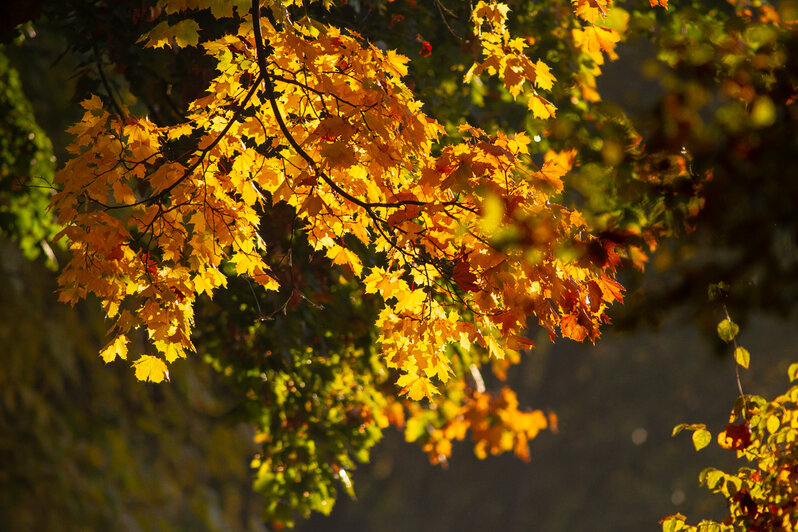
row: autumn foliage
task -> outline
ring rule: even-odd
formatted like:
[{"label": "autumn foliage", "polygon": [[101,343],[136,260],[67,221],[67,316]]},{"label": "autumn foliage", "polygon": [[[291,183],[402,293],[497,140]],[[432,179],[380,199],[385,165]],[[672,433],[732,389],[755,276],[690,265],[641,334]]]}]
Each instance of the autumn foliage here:
[{"label": "autumn foliage", "polygon": [[[171,54],[193,46],[213,68],[210,80],[179,120],[161,122],[95,95],[83,102],[83,118],[71,128],[70,159],[55,177],[52,206],[71,256],[60,277],[60,300],[71,303],[96,295],[112,325],[101,355],[105,362],[129,358],[140,381],[168,382],[170,363],[202,350],[222,373],[235,378],[252,402],[260,452],[253,461],[256,488],[268,496],[267,518],[289,524],[295,512],[329,511],[335,495],[332,483],[352,492],[349,472],[389,425],[404,428],[407,439],[419,442],[433,463],[446,463],[454,441],[471,437],[478,457],[509,451],[528,460],[528,443],[542,430],[556,427],[556,415],[521,409],[512,389],[487,390],[481,372],[488,368],[500,379],[524,350],[534,348],[529,329],[539,326],[549,337],[596,341],[612,304],[623,300],[623,289],[614,276],[623,261],[641,268],[649,251],[678,224],[665,208],[630,216],[611,193],[631,174],[635,188],[651,186],[660,192],[689,182],[685,203],[672,209],[693,217],[701,208],[700,188],[712,173],[694,173],[687,149],[650,153],[631,124],[592,113],[591,106],[601,100],[596,80],[626,31],[629,13],[605,0],[557,2],[549,17],[561,64],[539,53],[535,35],[514,35],[510,8],[504,3],[479,1],[468,14],[470,63],[449,65],[464,85],[494,86],[535,120],[540,136],[481,124],[436,119],[414,92],[411,60],[368,36],[326,23],[323,14],[331,2],[164,0],[149,15],[153,24],[138,45]],[[627,173],[607,174],[583,187],[580,201],[567,196],[569,174],[581,165],[579,145],[546,126],[561,110],[597,129],[620,131],[618,140],[599,143],[604,162],[626,164]],[[311,333],[308,344],[276,354],[281,316],[302,315],[302,335],[337,312],[351,312],[359,320],[369,319],[365,332]],[[248,302],[236,296],[234,309],[217,317],[196,309],[230,285],[246,286]],[[196,329],[223,325],[229,342],[195,346]],[[438,46],[418,35],[414,61],[435,61]],[[731,424],[725,435],[741,453],[749,446]],[[585,189],[611,198],[598,208]],[[316,426],[337,427],[335,436],[314,434]],[[224,33],[204,28],[197,20],[224,25]],[[247,325],[231,318],[247,309]],[[662,0],[650,8],[669,8]]]}]

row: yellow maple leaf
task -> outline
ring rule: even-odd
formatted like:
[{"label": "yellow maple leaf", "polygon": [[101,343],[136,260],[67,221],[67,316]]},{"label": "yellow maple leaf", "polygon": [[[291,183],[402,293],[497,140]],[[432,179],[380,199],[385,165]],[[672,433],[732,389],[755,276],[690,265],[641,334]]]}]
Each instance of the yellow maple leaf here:
[{"label": "yellow maple leaf", "polygon": [[535,73],[535,83],[538,88],[545,90],[549,90],[552,88],[555,78],[550,71],[550,67],[540,60],[538,60],[534,67]]},{"label": "yellow maple leaf", "polygon": [[135,374],[136,378],[142,381],[150,381],[156,383],[169,380],[169,375],[166,364],[158,357],[147,355],[142,355],[133,365],[135,369]]},{"label": "yellow maple leaf", "polygon": [[100,353],[100,355],[106,363],[108,363],[116,359],[116,357],[126,359],[128,350],[127,348],[128,338],[124,335],[119,335],[110,342]]},{"label": "yellow maple leaf", "polygon": [[489,336],[485,338],[489,352],[491,356],[497,359],[504,359],[504,351],[499,345],[497,341]]},{"label": "yellow maple leaf", "polygon": [[401,394],[406,394],[411,400],[418,401],[425,397],[429,398],[438,393],[437,389],[428,378],[414,374],[403,374],[397,381],[397,385],[402,387]]},{"label": "yellow maple leaf", "polygon": [[410,60],[405,56],[398,54],[393,50],[389,50],[385,55],[383,61],[383,65],[386,71],[394,75],[395,77],[400,78],[408,74],[408,70],[406,63]]},{"label": "yellow maple leaf", "polygon": [[357,255],[353,252],[343,247],[337,245],[328,251],[326,255],[333,260],[333,264],[344,265],[348,265],[352,270],[356,276],[360,276],[363,268],[362,263]]},{"label": "yellow maple leaf", "polygon": [[572,0],[572,4],[574,5],[574,10],[576,14],[587,22],[591,24],[595,23],[601,17],[606,17],[611,2],[608,0]]},{"label": "yellow maple leaf", "polygon": [[406,310],[412,312],[419,310],[424,302],[427,298],[426,292],[419,289],[409,291],[401,291],[396,293],[397,302],[394,306],[394,312],[399,313]]},{"label": "yellow maple leaf", "polygon": [[544,119],[544,120],[555,116],[556,109],[554,105],[550,102],[536,94],[534,94],[529,99],[528,107],[536,118]]}]

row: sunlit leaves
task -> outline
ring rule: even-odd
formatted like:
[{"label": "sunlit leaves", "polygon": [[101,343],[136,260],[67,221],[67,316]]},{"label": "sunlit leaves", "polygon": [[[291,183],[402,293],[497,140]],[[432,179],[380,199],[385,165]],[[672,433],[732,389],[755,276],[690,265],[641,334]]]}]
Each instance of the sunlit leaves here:
[{"label": "sunlit leaves", "polygon": [[139,359],[135,361],[133,365],[135,370],[136,377],[140,380],[158,383],[169,379],[169,374],[165,363],[160,358],[148,355],[142,355]]},{"label": "sunlit leaves", "polygon": [[692,441],[696,450],[700,450],[707,446],[711,441],[711,433],[706,428],[706,424],[681,424],[674,427],[672,435],[675,436],[683,430],[687,430],[692,431]]},{"label": "sunlit leaves", "polygon": [[128,337],[121,335],[113,339],[100,353],[100,355],[106,363],[112,362],[114,360],[118,357],[123,359],[127,359],[127,355],[128,347],[127,349]]},{"label": "sunlit leaves", "polygon": [[475,25],[475,32],[479,38],[484,59],[473,64],[464,77],[464,82],[469,83],[476,76],[486,72],[490,75],[498,75],[514,99],[523,93],[528,99],[528,107],[535,117],[543,119],[554,117],[556,110],[555,106],[536,92],[533,87],[550,91],[555,81],[549,66],[539,59],[535,63],[524,53],[527,45],[524,39],[510,37],[505,24],[509,7],[501,3],[488,3],[480,1],[474,9],[472,19]]},{"label": "sunlit leaves", "polygon": [[409,398],[416,401],[426,397],[430,397],[437,392],[434,387],[431,386],[429,380],[419,376],[410,374],[405,374],[398,379],[396,385],[402,388],[402,393],[407,394]]},{"label": "sunlit leaves", "polygon": [[590,24],[594,24],[602,17],[606,17],[608,9],[609,9],[612,2],[608,0],[571,0],[576,14]]},{"label": "sunlit leaves", "polygon": [[[684,530],[692,532],[703,530],[735,530],[739,527],[761,530],[793,530],[798,524],[798,516],[795,512],[795,501],[798,494],[794,480],[796,465],[796,444],[798,437],[795,428],[798,423],[798,410],[795,406],[798,395],[798,387],[792,386],[783,394],[770,401],[755,395],[739,396],[727,424],[717,437],[717,446],[733,452],[746,462],[733,474],[709,467],[700,473],[699,479],[708,489],[723,496],[728,501],[729,513],[721,522],[703,521],[695,526],[687,525],[683,515],[670,516],[662,520],[663,530]],[[711,442],[703,424],[683,425],[674,428],[674,435],[683,429],[694,430],[693,438],[697,450]],[[696,439],[700,433],[700,447]]]},{"label": "sunlit leaves", "polygon": [[199,41],[199,25],[195,20],[187,19],[170,26],[167,21],[163,21],[156,26],[145,35],[141,40],[146,40],[145,47],[160,48],[169,45],[173,45],[179,48],[189,46],[196,46]]},{"label": "sunlit leaves", "polygon": [[[254,324],[231,323],[229,334],[252,341],[282,315],[308,326],[302,305],[336,314],[343,305],[329,303],[336,286],[347,286],[345,307],[366,302],[375,307],[362,336],[355,347],[343,326],[308,338],[276,355],[269,346],[246,394],[268,398],[255,439],[264,446],[254,463],[257,488],[276,501],[292,495],[291,503],[274,502],[267,512],[280,522],[290,522],[294,511],[329,511],[336,481],[346,490],[352,459],[336,437],[317,441],[308,433],[311,422],[338,427],[350,438],[363,429],[359,460],[387,423],[406,424],[434,461],[444,462],[454,441],[471,434],[478,457],[509,451],[528,460],[528,442],[550,423],[541,411],[523,411],[511,389],[495,392],[466,386],[483,365],[500,377],[534,344],[526,336],[528,326],[536,321],[554,338],[595,341],[607,320],[607,306],[623,299],[623,288],[613,278],[620,259],[614,243],[598,238],[582,214],[561,204],[566,176],[577,163],[575,150],[538,150],[526,133],[488,132],[464,123],[451,135],[424,110],[402,78],[408,73],[408,59],[349,32],[307,18],[290,24],[281,4],[275,13],[199,46],[216,68],[204,92],[190,104],[184,121],[167,126],[129,112],[109,113],[96,96],[84,102],[85,115],[73,128],[72,158],[58,175],[53,210],[65,224],[72,256],[61,277],[62,299],[72,303],[94,293],[113,322],[113,341],[101,353],[106,361],[125,356],[134,345],[145,352],[133,365],[137,378],[154,382],[168,380],[167,364],[192,353],[196,298],[217,298],[234,276],[244,277],[253,301],[237,304],[235,312],[257,307]],[[529,52],[530,40],[509,35],[506,4],[479,2],[472,17],[481,53],[466,77],[497,75],[506,91],[543,121],[556,115],[555,105],[540,93],[557,89],[551,66]],[[188,20],[156,27],[148,36],[151,47],[199,44],[196,26]],[[170,14],[208,7],[212,16],[229,16],[230,10],[203,3],[170,5]],[[307,281],[313,268],[329,270],[325,281]],[[263,306],[258,286],[277,292]],[[268,42],[255,42],[252,27],[261,27]],[[290,213],[280,224],[270,225],[277,211]],[[290,454],[301,447],[307,458],[298,463]],[[309,255],[300,261],[295,252],[304,245]],[[312,365],[298,370],[294,360]],[[614,34],[601,28],[608,43]]]}]

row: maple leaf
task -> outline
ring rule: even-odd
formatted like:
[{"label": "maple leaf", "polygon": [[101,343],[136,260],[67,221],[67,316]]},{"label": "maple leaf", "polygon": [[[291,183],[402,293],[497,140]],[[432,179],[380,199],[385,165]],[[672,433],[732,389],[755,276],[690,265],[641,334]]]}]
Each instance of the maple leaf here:
[{"label": "maple leaf", "polygon": [[336,245],[328,250],[327,256],[332,259],[333,264],[344,265],[349,266],[355,275],[359,277],[361,275],[363,267],[360,258],[353,252],[346,248]]},{"label": "maple leaf", "polygon": [[169,375],[166,364],[160,358],[149,355],[142,355],[139,359],[134,362],[135,374],[136,378],[143,381],[150,381],[155,383],[159,383],[165,380],[169,381]]},{"label": "maple leaf", "polygon": [[383,62],[384,68],[398,79],[408,74],[408,68],[406,64],[409,60],[408,58],[397,53],[393,50],[389,50],[385,55]]},{"label": "maple leaf", "polygon": [[438,392],[435,386],[425,377],[414,374],[404,374],[397,380],[396,384],[402,388],[401,394],[405,394],[412,400],[417,401],[423,398],[431,398]]},{"label": "maple leaf", "polygon": [[583,326],[580,322],[578,314],[568,314],[563,316],[560,322],[561,331],[563,336],[579,342],[583,341],[588,335],[588,329]]},{"label": "maple leaf", "polygon": [[562,179],[565,175],[572,167],[575,159],[576,152],[574,149],[561,152],[556,152],[550,149],[546,154],[545,161],[539,172],[535,172],[533,176],[551,185],[555,190],[560,191],[563,189],[563,184]]},{"label": "maple leaf", "polygon": [[167,21],[163,21],[139,39],[139,42],[146,41],[145,47],[160,48],[169,44],[173,44],[180,48],[188,46],[196,46],[199,41],[199,25],[195,20],[187,19],[178,22],[170,27]]},{"label": "maple leaf", "polygon": [[554,105],[544,98],[534,93],[529,99],[528,106],[536,118],[544,119],[544,120],[555,116],[556,109]]},{"label": "maple leaf", "polygon": [[545,90],[549,90],[552,88],[556,78],[550,73],[550,67],[540,60],[538,60],[534,67],[535,73],[535,83],[538,88]]},{"label": "maple leaf", "polygon": [[453,279],[462,290],[476,292],[480,290],[480,286],[476,284],[477,276],[471,272],[468,263],[464,261],[456,263],[453,270]]},{"label": "maple leaf", "polygon": [[611,2],[608,0],[571,0],[576,14],[590,24],[596,23],[600,17],[606,17]]},{"label": "maple leaf", "polygon": [[108,363],[114,360],[118,357],[123,359],[127,359],[127,345],[129,341],[125,335],[119,335],[112,340],[100,353],[100,355],[106,363]]},{"label": "maple leaf", "polygon": [[623,302],[623,287],[616,281],[603,274],[601,277],[594,280],[601,290],[603,300],[609,303],[616,301]]},{"label": "maple leaf", "polygon": [[424,302],[427,298],[427,294],[422,290],[417,289],[413,290],[403,290],[396,293],[395,296],[398,302],[392,307],[397,314],[404,311],[413,312],[420,310]]}]

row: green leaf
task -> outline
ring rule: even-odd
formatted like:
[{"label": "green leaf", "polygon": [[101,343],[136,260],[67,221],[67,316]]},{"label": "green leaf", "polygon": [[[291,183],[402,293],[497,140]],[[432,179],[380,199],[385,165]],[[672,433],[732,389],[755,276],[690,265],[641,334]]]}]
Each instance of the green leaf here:
[{"label": "green leaf", "polygon": [[188,19],[177,22],[175,25],[171,26],[165,20],[154,27],[151,31],[140,38],[139,42],[146,40],[145,47],[159,48],[172,44],[179,48],[190,46],[197,46],[199,39],[199,25],[196,21]]},{"label": "green leaf", "polygon": [[696,451],[701,450],[709,444],[711,440],[711,434],[708,430],[704,429],[699,429],[694,432],[692,438]]},{"label": "green leaf", "polygon": [[746,348],[742,347],[737,347],[734,351],[734,358],[736,363],[746,369],[748,369],[750,361],[750,353]]},{"label": "green leaf", "polygon": [[726,318],[718,324],[717,329],[718,334],[721,339],[725,342],[731,342],[736,337],[739,332],[739,326],[735,323],[730,320],[731,319]]}]

